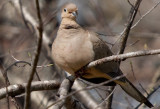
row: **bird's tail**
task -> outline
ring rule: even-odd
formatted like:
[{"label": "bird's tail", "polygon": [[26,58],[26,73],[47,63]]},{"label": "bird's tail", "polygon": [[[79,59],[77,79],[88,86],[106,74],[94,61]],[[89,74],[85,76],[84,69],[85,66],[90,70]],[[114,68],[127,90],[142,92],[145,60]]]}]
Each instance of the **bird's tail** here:
[{"label": "bird's tail", "polygon": [[147,100],[147,99],[134,85],[126,78],[125,77],[125,82],[124,82],[121,84],[119,84],[124,91],[129,95],[138,101],[142,103],[143,103],[150,108],[154,106]]}]

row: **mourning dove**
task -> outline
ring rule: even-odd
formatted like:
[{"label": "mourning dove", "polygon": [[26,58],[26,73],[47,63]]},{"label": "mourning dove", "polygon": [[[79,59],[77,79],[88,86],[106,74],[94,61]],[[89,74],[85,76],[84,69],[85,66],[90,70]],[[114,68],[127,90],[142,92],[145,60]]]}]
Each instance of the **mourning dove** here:
[{"label": "mourning dove", "polygon": [[[72,75],[76,75],[75,72],[76,72],[84,66],[93,61],[102,58],[113,55],[109,48],[104,41],[102,41],[98,35],[92,31],[86,30],[79,25],[76,21],[77,13],[78,9],[76,5],[72,3],[69,3],[63,7],[61,16],[62,20],[59,29],[57,33],[57,36],[54,41],[52,47],[52,55],[55,62],[58,66]],[[119,66],[117,62],[108,62],[91,68],[89,68],[83,71],[83,75],[80,76],[80,78],[84,79],[90,82],[96,83],[100,83],[108,80],[114,78],[123,74],[119,68]],[[149,107],[153,107],[153,105],[148,101],[146,97],[144,97],[136,87],[125,77],[122,78],[114,81],[115,84],[119,84],[124,91],[129,95],[138,101],[145,104]]]}]

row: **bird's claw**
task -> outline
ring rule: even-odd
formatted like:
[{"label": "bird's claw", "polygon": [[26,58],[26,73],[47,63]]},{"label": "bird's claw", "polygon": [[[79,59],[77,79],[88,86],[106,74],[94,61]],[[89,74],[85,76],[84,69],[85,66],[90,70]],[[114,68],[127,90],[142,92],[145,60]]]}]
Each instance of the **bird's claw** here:
[{"label": "bird's claw", "polygon": [[86,66],[88,65],[86,65],[84,66],[77,71],[75,72],[75,76],[76,78],[81,77],[85,74]]}]

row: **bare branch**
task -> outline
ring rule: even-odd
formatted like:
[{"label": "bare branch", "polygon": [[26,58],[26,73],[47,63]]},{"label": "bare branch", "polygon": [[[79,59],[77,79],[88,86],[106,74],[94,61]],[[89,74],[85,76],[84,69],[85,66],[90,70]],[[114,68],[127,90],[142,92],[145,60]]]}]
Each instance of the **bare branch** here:
[{"label": "bare branch", "polygon": [[[59,89],[59,99],[64,98],[66,95],[67,97],[67,93],[68,95],[70,88],[71,90],[71,87],[73,84],[74,83],[68,80],[69,79],[64,79],[62,83],[61,84],[60,88]],[[61,109],[64,104],[66,100],[67,99],[62,99],[64,100],[60,100],[62,101],[58,103],[51,108],[55,109]]]},{"label": "bare branch", "polygon": [[134,5],[129,1],[131,0],[127,0],[129,5],[132,7],[134,7]]},{"label": "bare branch", "polygon": [[135,72],[134,73],[132,62],[130,62],[131,68],[131,70],[133,74],[134,79],[138,82],[139,85],[148,96],[148,93],[139,81],[139,80],[136,79]]},{"label": "bare branch", "polygon": [[110,86],[110,90],[109,93],[110,93],[106,100],[108,100],[107,107],[107,109],[112,109],[112,105],[113,95],[115,87],[116,86]]},{"label": "bare branch", "polygon": [[33,66],[31,72],[28,82],[26,88],[25,104],[24,109],[28,109],[29,108],[30,100],[30,90],[32,79],[33,81],[34,74],[36,70],[36,68],[39,58],[42,44],[43,30],[43,26],[42,19],[40,13],[39,1],[38,0],[34,1],[36,2],[37,15],[39,20],[39,24],[37,28],[38,30],[38,37],[39,37],[38,41],[38,45],[36,46],[38,46],[36,51],[35,58],[33,62]]},{"label": "bare branch", "polygon": [[[4,75],[8,75],[7,72],[10,68],[11,70],[11,67],[16,66],[17,66],[17,64],[21,63],[28,64],[30,67],[31,65],[32,64],[26,61],[19,61],[21,60],[14,62],[14,63],[7,67],[4,73],[6,74]],[[40,78],[36,70],[35,72],[38,80],[40,81]],[[24,67],[24,66],[23,65],[23,67]],[[9,79],[8,80],[9,82]]]},{"label": "bare branch", "polygon": [[[113,92],[114,93],[116,88],[115,87],[111,87],[111,88],[115,88],[110,90],[111,91],[109,95],[105,98],[105,100],[98,105],[95,109],[96,109],[106,101],[113,98],[114,97],[110,97],[113,96]],[[109,103],[108,101],[107,109],[109,109],[111,106],[112,102],[112,100],[110,100],[111,102]]]},{"label": "bare branch", "polygon": [[[54,80],[49,80],[51,81],[38,81],[32,82],[30,90],[33,91],[47,90],[51,90],[58,89],[60,85],[60,83]],[[27,85],[27,83],[25,83],[21,84],[10,85],[7,87],[8,89],[8,95],[13,97],[21,94],[25,92],[25,88]],[[0,99],[5,98],[5,97],[7,94],[6,88],[2,88],[0,90]]]},{"label": "bare branch", "polygon": [[130,58],[143,56],[152,55],[160,54],[160,49],[155,49],[157,50],[143,50],[134,52],[124,53],[126,54],[115,55],[107,57],[100,59],[97,60],[92,62],[87,65],[87,68],[90,68],[100,64],[102,64],[106,62],[113,61],[117,61],[124,60]]},{"label": "bare branch", "polygon": [[129,19],[127,24],[127,28],[125,29],[124,34],[121,39],[121,43],[119,52],[118,53],[118,54],[122,54],[124,52],[126,44],[130,31],[131,28],[136,15],[139,7],[142,0],[136,0],[135,6],[133,7],[131,7]]}]

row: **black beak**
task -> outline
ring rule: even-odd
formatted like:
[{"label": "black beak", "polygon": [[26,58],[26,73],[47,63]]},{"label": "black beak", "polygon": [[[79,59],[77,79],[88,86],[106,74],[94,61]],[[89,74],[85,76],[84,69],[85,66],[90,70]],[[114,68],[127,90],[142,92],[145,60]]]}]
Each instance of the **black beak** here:
[{"label": "black beak", "polygon": [[78,16],[78,15],[77,11],[73,12],[72,11],[72,15],[76,17]]}]

